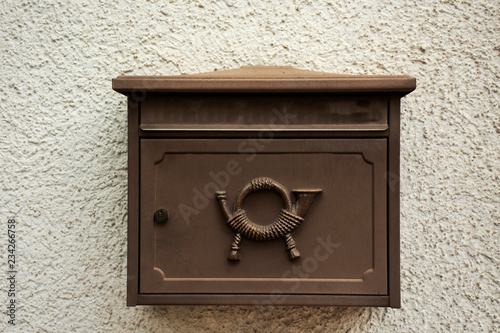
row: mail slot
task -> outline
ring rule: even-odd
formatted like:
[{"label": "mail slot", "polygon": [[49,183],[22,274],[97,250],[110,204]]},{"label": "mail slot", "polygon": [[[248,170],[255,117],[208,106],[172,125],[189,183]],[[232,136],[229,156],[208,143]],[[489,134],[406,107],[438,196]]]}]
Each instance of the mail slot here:
[{"label": "mail slot", "polygon": [[181,304],[261,304],[286,305],[400,306],[399,217],[399,98],[415,89],[415,79],[409,76],[348,76],[298,70],[290,67],[243,67],[239,69],[205,74],[162,77],[121,76],[113,80],[113,89],[128,96],[129,146],[128,305]]}]

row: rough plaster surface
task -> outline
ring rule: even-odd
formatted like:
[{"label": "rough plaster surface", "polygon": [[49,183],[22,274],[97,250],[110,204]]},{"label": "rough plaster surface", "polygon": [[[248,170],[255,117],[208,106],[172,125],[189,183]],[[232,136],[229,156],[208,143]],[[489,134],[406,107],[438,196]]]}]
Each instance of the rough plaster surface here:
[{"label": "rough plaster surface", "polygon": [[[499,152],[500,2],[488,0],[468,1],[393,0],[371,1],[204,1],[33,1],[4,1],[0,7],[0,122],[0,221],[1,267],[6,268],[6,216],[18,218],[18,325],[7,329],[22,332],[225,332],[316,332],[337,331],[368,332],[499,331]],[[126,99],[111,90],[111,78],[120,75],[168,75],[238,68],[243,65],[288,65],[303,69],[350,74],[410,74],[417,78],[417,90],[402,101],[401,193],[402,279],[402,309],[373,308],[216,306],[125,307],[126,264],[127,178]],[[5,312],[6,292],[0,292],[1,307]],[[0,332],[7,328],[6,318],[1,317]]]}]

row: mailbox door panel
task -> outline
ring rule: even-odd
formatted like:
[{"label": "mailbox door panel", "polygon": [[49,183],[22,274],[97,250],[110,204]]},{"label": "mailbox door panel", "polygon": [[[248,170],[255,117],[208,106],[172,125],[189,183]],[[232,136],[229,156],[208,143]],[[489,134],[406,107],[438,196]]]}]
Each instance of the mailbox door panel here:
[{"label": "mailbox door panel", "polygon": [[[140,241],[139,294],[258,294],[387,295],[387,190],[386,183],[387,139],[278,139],[269,134],[260,138],[232,139],[141,139],[140,156]],[[261,177],[268,177],[281,184],[290,195],[294,207],[302,205],[291,194],[294,189],[321,189],[300,225],[291,233],[301,257],[295,260],[289,259],[283,239],[256,241],[242,237],[239,253],[240,261],[227,260],[236,232],[229,227],[215,196],[215,191],[226,191],[229,210],[233,214],[233,204],[241,188],[252,180]],[[268,225],[274,222],[285,204],[281,194],[271,190],[250,193],[242,203],[249,219],[259,225]],[[164,222],[154,222],[154,212],[161,208],[168,210],[168,219]]]}]

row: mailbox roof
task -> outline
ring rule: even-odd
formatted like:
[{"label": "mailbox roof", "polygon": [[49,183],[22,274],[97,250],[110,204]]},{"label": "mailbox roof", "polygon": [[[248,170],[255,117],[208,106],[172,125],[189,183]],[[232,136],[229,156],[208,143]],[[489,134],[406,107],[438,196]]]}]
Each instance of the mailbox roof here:
[{"label": "mailbox roof", "polygon": [[274,92],[287,93],[298,92],[309,93],[320,92],[343,93],[399,92],[406,94],[414,90],[416,86],[416,79],[407,75],[343,75],[297,69],[287,66],[245,66],[237,69],[207,73],[172,76],[119,76],[113,80],[113,89],[124,94],[136,92],[181,92],[258,93]]}]

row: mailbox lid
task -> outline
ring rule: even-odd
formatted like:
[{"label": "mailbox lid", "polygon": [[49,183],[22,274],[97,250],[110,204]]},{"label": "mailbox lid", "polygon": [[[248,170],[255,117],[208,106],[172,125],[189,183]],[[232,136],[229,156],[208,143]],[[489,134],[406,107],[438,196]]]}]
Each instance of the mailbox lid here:
[{"label": "mailbox lid", "polygon": [[140,127],[143,136],[165,132],[175,134],[183,132],[193,133],[198,132],[206,133],[274,131],[278,136],[283,132],[297,134],[303,133],[326,134],[335,134],[340,132],[376,136],[386,136],[388,127],[388,96],[381,94],[376,95],[372,94],[341,95],[335,94],[226,94],[150,94],[141,102]]},{"label": "mailbox lid", "polygon": [[146,93],[187,92],[241,92],[245,93],[268,92],[318,92],[341,93],[365,93],[398,92],[404,95],[414,90],[416,85],[416,79],[407,75],[343,75],[296,69],[289,66],[245,66],[237,69],[208,73],[172,76],[119,76],[113,80],[113,89],[124,94],[132,94],[139,99]]},{"label": "mailbox lid", "polygon": [[[387,139],[370,139],[301,140],[285,139],[254,142],[249,139],[226,139],[222,140],[202,139],[142,139],[141,144],[141,189],[139,294],[261,294],[265,293],[335,295],[387,295],[387,195],[385,178],[387,154]],[[235,234],[227,225],[214,196],[215,191],[224,190],[228,192],[228,202],[232,203],[241,187],[255,177],[271,177],[290,191],[297,188],[322,188],[322,193],[317,198],[301,225],[292,234],[302,257],[295,261],[289,261],[282,239],[260,242],[242,239],[240,263],[226,260]],[[245,202],[245,208],[253,222],[268,225],[275,219],[282,205],[280,197],[273,192],[260,192],[251,194]],[[162,224],[153,221],[154,212],[161,207],[169,210],[169,220]]]}]

